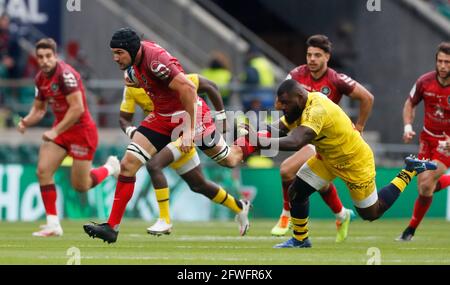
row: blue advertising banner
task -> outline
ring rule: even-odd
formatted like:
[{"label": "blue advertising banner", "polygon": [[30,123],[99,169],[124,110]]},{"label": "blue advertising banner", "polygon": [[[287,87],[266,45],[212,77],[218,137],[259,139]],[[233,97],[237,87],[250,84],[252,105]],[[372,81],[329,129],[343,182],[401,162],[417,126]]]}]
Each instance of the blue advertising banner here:
[{"label": "blue advertising banner", "polygon": [[65,0],[10,0],[0,0],[0,14],[6,13],[11,17],[12,21],[18,25],[19,27],[24,26],[32,25],[45,35],[54,38],[59,44],[61,37],[61,5],[65,4]]}]

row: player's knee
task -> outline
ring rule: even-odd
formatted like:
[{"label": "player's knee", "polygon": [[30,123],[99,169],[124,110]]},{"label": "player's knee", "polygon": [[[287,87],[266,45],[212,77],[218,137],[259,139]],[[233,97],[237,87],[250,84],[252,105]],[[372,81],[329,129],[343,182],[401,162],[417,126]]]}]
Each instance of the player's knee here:
[{"label": "player's knee", "polygon": [[159,162],[155,159],[151,159],[150,161],[146,163],[146,168],[150,175],[153,173],[161,171],[162,167],[163,168]]},{"label": "player's knee", "polygon": [[201,193],[202,192],[202,188],[201,185],[191,185],[190,188],[193,192],[197,193]]},{"label": "player's knee", "polygon": [[74,190],[80,193],[84,193],[88,191],[91,187],[87,183],[72,181],[72,186]]},{"label": "player's knee", "polygon": [[207,181],[201,176],[196,176],[195,179],[190,178],[192,179],[185,180],[192,191],[196,193],[201,193],[205,192],[205,189],[207,189],[208,185]]},{"label": "player's knee", "polygon": [[290,186],[288,190],[289,200],[292,203],[303,203],[309,199],[309,196],[318,190],[315,189],[303,180],[297,177],[294,181]]},{"label": "player's knee", "polygon": [[50,172],[49,174],[49,170],[48,172],[44,167],[38,166],[36,170],[36,175],[38,178],[38,180],[41,180],[49,178],[52,176]]},{"label": "player's knee", "polygon": [[291,180],[295,175],[295,171],[292,170],[290,166],[289,168],[289,164],[284,161],[280,166],[280,173],[282,180]]},{"label": "player's knee", "polygon": [[424,195],[429,196],[434,192],[435,188],[435,184],[434,184],[429,183],[429,181],[422,181],[424,182],[420,182],[418,186],[418,190],[420,195]]},{"label": "player's knee", "polygon": [[228,156],[227,158],[219,162],[219,165],[224,166],[222,167],[232,168],[236,167],[239,161],[239,160],[235,159],[231,156]]},{"label": "player's knee", "polygon": [[137,144],[132,142],[127,148],[126,153],[121,162],[121,169],[120,173],[123,175],[133,176],[142,165],[146,163],[150,160],[152,156],[146,151],[146,149]]},{"label": "player's knee", "polygon": [[121,160],[120,165],[120,172],[122,175],[129,174],[134,175],[134,173],[130,173],[135,169],[137,165],[142,165],[140,162],[140,161],[133,157],[127,156],[126,156]]},{"label": "player's knee", "polygon": [[369,221],[371,222],[376,220],[382,216],[378,213],[372,211],[368,211],[360,210],[358,212],[360,216],[363,220]]},{"label": "player's knee", "polygon": [[376,220],[380,217],[379,215],[369,214],[370,215],[362,216],[361,216],[363,220],[366,220],[371,222]]}]

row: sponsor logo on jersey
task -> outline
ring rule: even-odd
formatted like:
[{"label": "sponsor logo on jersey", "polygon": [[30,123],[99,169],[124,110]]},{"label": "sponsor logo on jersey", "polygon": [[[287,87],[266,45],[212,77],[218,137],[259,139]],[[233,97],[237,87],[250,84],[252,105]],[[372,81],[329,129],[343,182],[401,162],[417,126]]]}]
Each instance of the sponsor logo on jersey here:
[{"label": "sponsor logo on jersey", "polygon": [[63,74],[64,83],[67,87],[72,88],[76,88],[78,85],[75,75],[73,73],[69,71],[65,71]]},{"label": "sponsor logo on jersey", "polygon": [[331,89],[329,87],[325,86],[321,88],[320,92],[325,95],[329,95],[331,91]]},{"label": "sponsor logo on jersey", "polygon": [[170,70],[167,66],[163,64],[158,61],[153,61],[151,64],[151,70],[155,76],[162,80],[169,78],[170,74]]},{"label": "sponsor logo on jersey", "polygon": [[57,92],[59,87],[57,83],[53,83],[51,86],[51,90],[55,93]]}]

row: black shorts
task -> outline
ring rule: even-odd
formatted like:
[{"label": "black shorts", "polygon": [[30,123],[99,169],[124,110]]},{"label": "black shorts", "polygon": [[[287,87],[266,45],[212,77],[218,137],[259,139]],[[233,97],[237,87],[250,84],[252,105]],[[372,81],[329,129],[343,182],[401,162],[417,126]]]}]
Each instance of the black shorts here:
[{"label": "black shorts", "polygon": [[157,152],[161,151],[163,148],[171,142],[171,137],[157,132],[142,126],[139,126],[137,130],[139,132],[147,138],[150,142],[157,150]]},{"label": "black shorts", "polygon": [[[171,142],[171,137],[165,135],[144,127],[140,125],[137,130],[139,132],[147,138],[151,142],[158,152],[160,151],[167,145]],[[202,151],[210,149],[215,147],[219,141],[222,135],[215,130],[209,135],[205,136],[200,140],[194,142],[197,147]]]}]

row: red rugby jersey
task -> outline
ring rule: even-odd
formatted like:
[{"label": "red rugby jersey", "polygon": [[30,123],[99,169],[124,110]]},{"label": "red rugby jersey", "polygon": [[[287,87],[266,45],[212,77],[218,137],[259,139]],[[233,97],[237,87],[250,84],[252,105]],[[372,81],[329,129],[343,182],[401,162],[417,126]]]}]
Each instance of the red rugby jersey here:
[{"label": "red rugby jersey", "polygon": [[352,93],[356,85],[356,83],[353,79],[346,75],[341,73],[337,73],[336,71],[331,68],[327,68],[327,71],[318,79],[313,78],[309,69],[307,65],[301,65],[292,70],[289,74],[287,78],[288,79],[292,78],[301,84],[307,91],[312,92],[320,92],[326,95],[329,99],[338,104],[343,95],[348,95]]},{"label": "red rugby jersey", "polygon": [[435,135],[442,136],[444,131],[448,135],[450,135],[450,85],[446,86],[442,86],[438,80],[436,71],[432,71],[421,76],[416,82],[411,90],[409,99],[414,107],[423,100],[425,109],[424,124],[424,130]]},{"label": "red rugby jersey", "polygon": [[80,75],[74,68],[62,61],[59,60],[54,71],[50,76],[41,71],[35,76],[36,96],[36,100],[47,101],[51,109],[55,116],[55,121],[53,125],[58,124],[64,117],[69,107],[66,96],[77,91],[81,91],[84,109],[84,111],[77,124],[89,124],[94,123],[91,116],[87,105],[85,91]]}]

